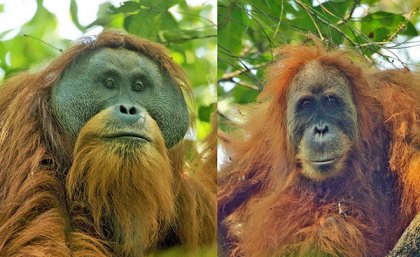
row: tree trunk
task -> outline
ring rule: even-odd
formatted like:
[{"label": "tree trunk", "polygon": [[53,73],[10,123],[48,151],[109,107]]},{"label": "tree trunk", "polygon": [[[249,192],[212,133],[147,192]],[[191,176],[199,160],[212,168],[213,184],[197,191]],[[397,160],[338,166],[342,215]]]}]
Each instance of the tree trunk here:
[{"label": "tree trunk", "polygon": [[420,256],[420,214],[417,214],[411,223],[407,228],[397,243],[394,248],[386,257],[416,257]]}]

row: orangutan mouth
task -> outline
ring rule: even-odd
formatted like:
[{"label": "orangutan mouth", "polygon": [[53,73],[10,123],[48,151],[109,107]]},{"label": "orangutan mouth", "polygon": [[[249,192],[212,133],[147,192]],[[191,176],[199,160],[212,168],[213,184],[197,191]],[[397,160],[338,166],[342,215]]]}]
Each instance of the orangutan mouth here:
[{"label": "orangutan mouth", "polygon": [[144,135],[138,133],[130,132],[118,132],[120,133],[116,133],[104,136],[105,138],[112,139],[117,139],[119,138],[137,140],[141,140],[149,142],[152,140],[150,138]]}]

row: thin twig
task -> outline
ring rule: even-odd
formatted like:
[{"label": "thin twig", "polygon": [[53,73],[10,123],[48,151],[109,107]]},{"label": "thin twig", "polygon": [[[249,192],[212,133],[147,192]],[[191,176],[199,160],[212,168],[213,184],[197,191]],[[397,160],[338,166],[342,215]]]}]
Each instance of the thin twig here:
[{"label": "thin twig", "polygon": [[315,26],[321,40],[324,41],[324,38],[320,30],[320,29],[312,16],[315,14],[312,11],[312,15],[310,12],[308,7],[299,0],[294,1],[303,8],[308,14],[308,15],[312,21],[314,25]]},{"label": "thin twig", "polygon": [[282,0],[281,3],[281,12],[279,17],[279,21],[277,25],[276,29],[273,35],[273,39],[275,38],[280,27],[282,20],[284,8],[284,0]]},{"label": "thin twig", "polygon": [[[386,48],[381,48],[386,51],[387,51],[395,57],[390,56],[386,56],[388,58],[393,58],[391,59],[396,60],[401,63],[404,67],[408,69],[408,68],[407,64],[403,62],[397,54],[390,50]],[[385,58],[385,55],[381,53],[378,51],[377,53],[381,56]],[[395,67],[397,66],[393,64],[393,61],[391,61],[391,64]]]},{"label": "thin twig", "polygon": [[349,13],[344,17],[343,18],[343,19],[337,22],[336,25],[339,26],[345,23],[347,23],[347,22],[352,16],[356,8],[360,3],[361,0],[354,0],[354,3]]},{"label": "thin twig", "polygon": [[238,124],[239,123],[235,122],[225,114],[220,111],[221,110],[217,110],[217,115],[218,115],[224,119],[225,121],[234,126],[237,126]]},{"label": "thin twig", "polygon": [[397,30],[388,37],[387,41],[391,41],[404,29],[405,29],[408,23],[409,21],[410,23],[411,18],[415,16],[419,9],[419,7],[411,11],[405,19],[400,25],[397,29]]},{"label": "thin twig", "polygon": [[[398,43],[392,42],[372,42],[361,44],[357,47],[367,47],[373,45],[377,45],[382,47],[380,48],[395,49],[401,49],[415,47],[419,45],[420,45],[420,41],[409,41],[409,39],[407,39],[402,42]],[[388,44],[392,44],[394,45],[386,46],[386,45]],[[403,45],[409,45],[407,46],[401,46]]]},{"label": "thin twig", "polygon": [[327,13],[334,17],[339,19],[343,19],[343,17],[340,17],[331,12],[326,8],[322,5],[324,4],[322,3],[318,0],[317,1],[318,3],[321,8],[322,9]]},{"label": "thin twig", "polygon": [[33,36],[26,34],[22,35],[25,37],[28,37],[36,40],[41,42],[50,47],[61,52],[63,52],[63,50],[59,48],[54,46],[55,45],[50,44],[45,41]]},{"label": "thin twig", "polygon": [[161,40],[157,42],[164,44],[175,43],[183,42],[191,40],[200,39],[212,38],[217,37],[217,34],[210,34],[210,35],[192,36],[193,37],[184,38],[180,38],[172,40],[167,40],[169,41],[163,40]]},{"label": "thin twig", "polygon": [[[318,20],[324,24],[331,27],[332,28],[342,35],[345,38],[354,46],[356,45],[351,38],[350,38],[337,27],[336,26],[332,24],[320,17],[317,17]],[[299,0],[295,1],[304,8],[306,8],[305,11],[306,9],[308,13],[314,16],[316,16],[316,15],[315,11],[309,8],[303,3]]]},{"label": "thin twig", "polygon": [[[257,21],[256,17],[252,16],[253,17],[255,22],[264,34],[268,41],[270,46],[270,51],[272,59],[274,58],[273,49],[274,49],[273,44],[271,39],[268,35],[265,30],[265,26],[262,26],[258,20]],[[252,4],[253,8],[258,8],[253,4]]]},{"label": "thin twig", "polygon": [[247,88],[261,92],[262,90],[261,88],[251,84],[241,81],[236,81],[238,82],[234,82],[237,84]]},{"label": "thin twig", "polygon": [[249,69],[237,70],[229,73],[225,73],[219,81],[220,82],[227,81],[225,80],[230,80],[233,78],[238,76],[242,74],[250,71],[251,70],[255,70],[266,66],[270,63],[268,61],[267,63],[263,63],[254,65],[253,67]]},{"label": "thin twig", "polygon": [[[242,65],[248,72],[248,74],[251,74],[255,81],[258,85],[258,91],[262,91],[264,87],[263,85],[256,76],[257,75],[253,74],[251,70],[252,68],[250,69],[242,60],[238,59],[238,60]],[[246,87],[247,87],[249,86],[246,86],[251,84],[244,83],[247,84],[248,85],[242,85]],[[252,88],[255,86],[250,87]]]},{"label": "thin twig", "polygon": [[241,81],[236,81],[232,79],[234,78],[229,78],[231,79],[220,79],[219,78],[218,83],[229,82],[231,82],[236,84],[247,88],[250,89],[258,91],[261,91],[260,88],[254,85]]}]

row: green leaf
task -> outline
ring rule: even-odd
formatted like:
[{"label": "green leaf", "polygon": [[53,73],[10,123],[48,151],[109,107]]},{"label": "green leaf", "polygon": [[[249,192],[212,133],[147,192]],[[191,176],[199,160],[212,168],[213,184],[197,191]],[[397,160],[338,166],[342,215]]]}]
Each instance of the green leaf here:
[{"label": "green leaf", "polygon": [[412,22],[408,22],[406,28],[399,33],[402,35],[404,35],[412,37],[418,36],[418,32],[414,25],[413,26]]},{"label": "green leaf", "polygon": [[259,93],[257,90],[252,90],[239,85],[232,90],[232,92],[236,102],[240,104],[245,104],[255,102],[257,97]]},{"label": "green leaf", "polygon": [[327,1],[316,7],[314,7],[314,10],[318,13],[323,16],[323,18],[327,20],[332,23],[335,23],[342,19],[349,12],[351,7],[353,3],[353,1]]},{"label": "green leaf", "polygon": [[200,106],[198,112],[198,116],[201,121],[210,122],[210,117],[212,112],[214,112],[215,108],[215,104],[210,104],[212,105],[204,106]]},{"label": "green leaf", "polygon": [[219,45],[228,51],[233,55],[239,55],[242,48],[242,36],[244,29],[242,24],[243,20],[243,15],[245,15],[242,10],[243,6],[232,3],[228,6],[219,5],[218,26],[218,39]]},{"label": "green leaf", "polygon": [[363,47],[360,49],[364,55],[368,56],[369,57],[373,54],[379,51],[380,51],[381,48],[377,45],[373,44],[368,44],[372,42],[373,41],[369,39],[362,35],[356,36],[354,41],[361,45],[366,44],[367,44],[369,45]]},{"label": "green leaf", "polygon": [[163,9],[167,9],[177,4],[180,1],[170,0],[172,1],[162,0],[140,0],[140,5],[145,7],[149,7]]},{"label": "green leaf", "polygon": [[403,15],[390,13],[381,11],[378,12],[372,13],[362,18],[361,23],[362,27],[361,28],[362,32],[369,38],[373,40],[381,40],[379,42],[387,39],[387,37],[383,35],[384,31],[383,29],[387,29],[391,33],[398,30],[399,26],[406,20]]},{"label": "green leaf", "polygon": [[381,0],[362,0],[361,3],[364,4],[373,5],[380,1]]},{"label": "green leaf", "polygon": [[78,8],[76,0],[71,0],[70,3],[70,12],[73,23],[75,24],[77,28],[83,32],[85,31],[85,29],[80,23],[78,17]]},{"label": "green leaf", "polygon": [[251,9],[260,15],[264,15],[268,16],[269,15],[273,17],[279,18],[282,4],[284,5],[282,6],[288,5],[287,1],[277,0],[249,0],[249,3],[251,7]]},{"label": "green leaf", "polygon": [[140,4],[136,2],[132,1],[126,1],[128,2],[123,2],[122,1],[121,6],[118,7],[110,6],[110,11],[115,14],[116,13],[126,13],[135,12],[139,10],[140,6]]},{"label": "green leaf", "polygon": [[372,32],[373,36],[373,41],[377,42],[381,42],[386,40],[389,36],[390,32],[389,29],[385,28],[379,28]]},{"label": "green leaf", "polygon": [[157,20],[155,20],[155,13],[150,10],[140,9],[138,13],[128,16],[124,21],[124,28],[130,33],[137,35],[141,37],[150,39],[155,40],[157,35],[157,31],[160,26],[160,22]]},{"label": "green leaf", "polygon": [[166,10],[159,14],[161,22],[161,27],[165,29],[165,30],[169,30],[176,29],[178,28],[178,24],[174,17],[172,15],[168,10]]}]

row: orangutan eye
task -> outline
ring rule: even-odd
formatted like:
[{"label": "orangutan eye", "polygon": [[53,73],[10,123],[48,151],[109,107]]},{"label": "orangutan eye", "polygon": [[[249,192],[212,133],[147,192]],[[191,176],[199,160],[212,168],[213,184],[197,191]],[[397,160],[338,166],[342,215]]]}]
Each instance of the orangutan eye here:
[{"label": "orangutan eye", "polygon": [[301,109],[308,110],[312,109],[314,104],[313,100],[308,98],[306,98],[301,100],[299,105]]},{"label": "orangutan eye", "polygon": [[109,78],[105,80],[104,83],[105,87],[110,88],[115,88],[115,81],[113,79]]},{"label": "orangutan eye", "polygon": [[145,89],[145,85],[140,81],[136,81],[133,85],[133,90],[137,92],[143,91]]},{"label": "orangutan eye", "polygon": [[325,102],[327,107],[329,108],[333,108],[337,106],[338,104],[338,99],[336,97],[332,96],[327,96],[326,102]]}]

